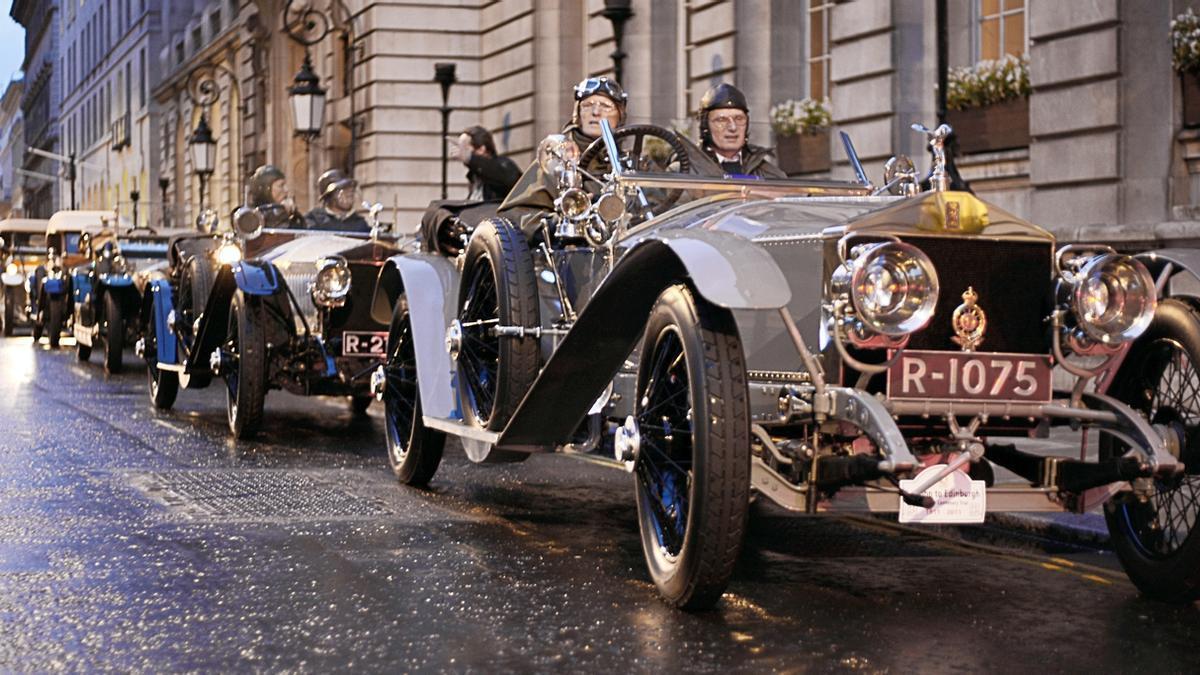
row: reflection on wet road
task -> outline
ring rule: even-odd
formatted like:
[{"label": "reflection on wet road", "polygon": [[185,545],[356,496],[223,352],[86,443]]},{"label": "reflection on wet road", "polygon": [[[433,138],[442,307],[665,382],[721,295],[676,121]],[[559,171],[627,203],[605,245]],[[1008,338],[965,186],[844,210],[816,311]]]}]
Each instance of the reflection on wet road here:
[{"label": "reflection on wet road", "polygon": [[106,379],[97,365],[78,364],[72,351],[51,352],[16,337],[0,345],[0,670],[244,671],[248,670],[669,671],[863,670],[868,671],[1182,671],[1194,668],[1200,612],[1143,602],[1104,552],[1072,550],[981,529],[950,535],[894,527],[876,519],[801,519],[756,506],[747,543],[729,594],[714,612],[688,615],[659,603],[642,564],[629,475],[567,457],[539,456],[519,465],[474,466],[452,448],[429,492],[399,488],[386,466],[379,413],[357,420],[344,402],[307,400],[274,393],[267,400],[267,429],[258,442],[236,443],[226,439],[222,389],[181,392],[175,412],[158,415],[150,408],[141,372]]}]

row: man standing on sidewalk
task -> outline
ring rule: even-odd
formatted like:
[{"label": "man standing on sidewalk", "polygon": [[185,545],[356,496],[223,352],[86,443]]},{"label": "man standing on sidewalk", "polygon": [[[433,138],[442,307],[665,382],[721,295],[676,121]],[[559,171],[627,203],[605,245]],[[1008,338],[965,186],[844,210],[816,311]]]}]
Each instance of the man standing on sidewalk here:
[{"label": "man standing on sidewalk", "polygon": [[491,133],[481,126],[476,125],[468,128],[459,136],[457,143],[458,158],[468,169],[467,177],[470,184],[469,201],[490,201],[503,199],[509,192],[520,177],[521,172],[514,162],[508,158],[497,154]]}]

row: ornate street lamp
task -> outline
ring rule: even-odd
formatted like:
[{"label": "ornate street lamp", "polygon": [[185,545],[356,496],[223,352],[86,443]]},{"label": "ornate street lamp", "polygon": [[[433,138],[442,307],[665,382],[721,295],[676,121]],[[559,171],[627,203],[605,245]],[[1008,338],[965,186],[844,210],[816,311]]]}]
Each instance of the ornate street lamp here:
[{"label": "ornate street lamp", "polygon": [[193,171],[200,180],[200,211],[203,212],[205,205],[205,192],[207,180],[213,173],[215,168],[216,148],[216,141],[208,124],[206,115],[202,114],[197,126],[189,140],[189,148],[191,155]]},{"label": "ornate street lamp", "polygon": [[448,189],[448,177],[447,172],[448,158],[449,124],[451,109],[449,105],[449,92],[451,87],[456,81],[456,63],[434,63],[435,72],[434,81],[441,86],[443,104],[440,109],[442,117],[442,163],[441,186],[441,199],[447,199]]},{"label": "ornate street lamp", "polygon": [[292,109],[294,133],[309,143],[319,136],[323,127],[326,97],[326,91],[320,87],[319,78],[313,70],[310,57],[307,52],[302,65],[295,77],[293,86],[288,89]]},{"label": "ornate street lamp", "polygon": [[134,189],[129,194],[132,205],[132,213],[133,227],[135,230],[138,226],[138,204],[140,200],[140,190]]},{"label": "ornate street lamp", "polygon": [[610,56],[613,62],[614,77],[618,83],[625,87],[623,73],[623,63],[627,55],[623,48],[624,24],[634,15],[631,6],[632,0],[604,0],[604,9],[600,13],[612,23],[615,47]]}]

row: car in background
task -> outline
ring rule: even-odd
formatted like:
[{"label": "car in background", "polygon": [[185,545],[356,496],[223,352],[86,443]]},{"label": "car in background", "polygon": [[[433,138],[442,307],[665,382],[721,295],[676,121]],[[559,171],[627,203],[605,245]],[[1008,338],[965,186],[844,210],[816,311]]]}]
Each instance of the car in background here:
[{"label": "car in background", "polygon": [[32,301],[36,289],[30,287],[33,271],[46,263],[46,230],[48,221],[44,219],[9,218],[0,221],[0,240],[4,241],[0,249],[0,281],[3,285],[2,333],[5,337],[12,336],[18,325],[31,325]]}]

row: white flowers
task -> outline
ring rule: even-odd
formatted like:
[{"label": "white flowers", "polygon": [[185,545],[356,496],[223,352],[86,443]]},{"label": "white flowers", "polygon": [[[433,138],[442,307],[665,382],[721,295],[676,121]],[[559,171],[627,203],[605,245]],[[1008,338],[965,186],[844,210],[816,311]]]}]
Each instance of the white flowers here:
[{"label": "white flowers", "polygon": [[1192,72],[1200,70],[1200,18],[1189,7],[1184,13],[1176,17],[1170,24],[1170,33],[1173,64],[1176,71],[1181,72]]},{"label": "white flowers", "polygon": [[775,133],[780,136],[790,136],[805,133],[811,134],[829,127],[832,122],[828,99],[817,100],[808,97],[798,100],[787,100],[772,106],[769,113],[771,126]]},{"label": "white flowers", "polygon": [[1018,57],[1010,54],[999,60],[983,60],[969,67],[951,69],[948,76],[947,107],[954,110],[960,110],[990,105],[1029,96],[1030,92],[1028,59],[1024,56]]}]

